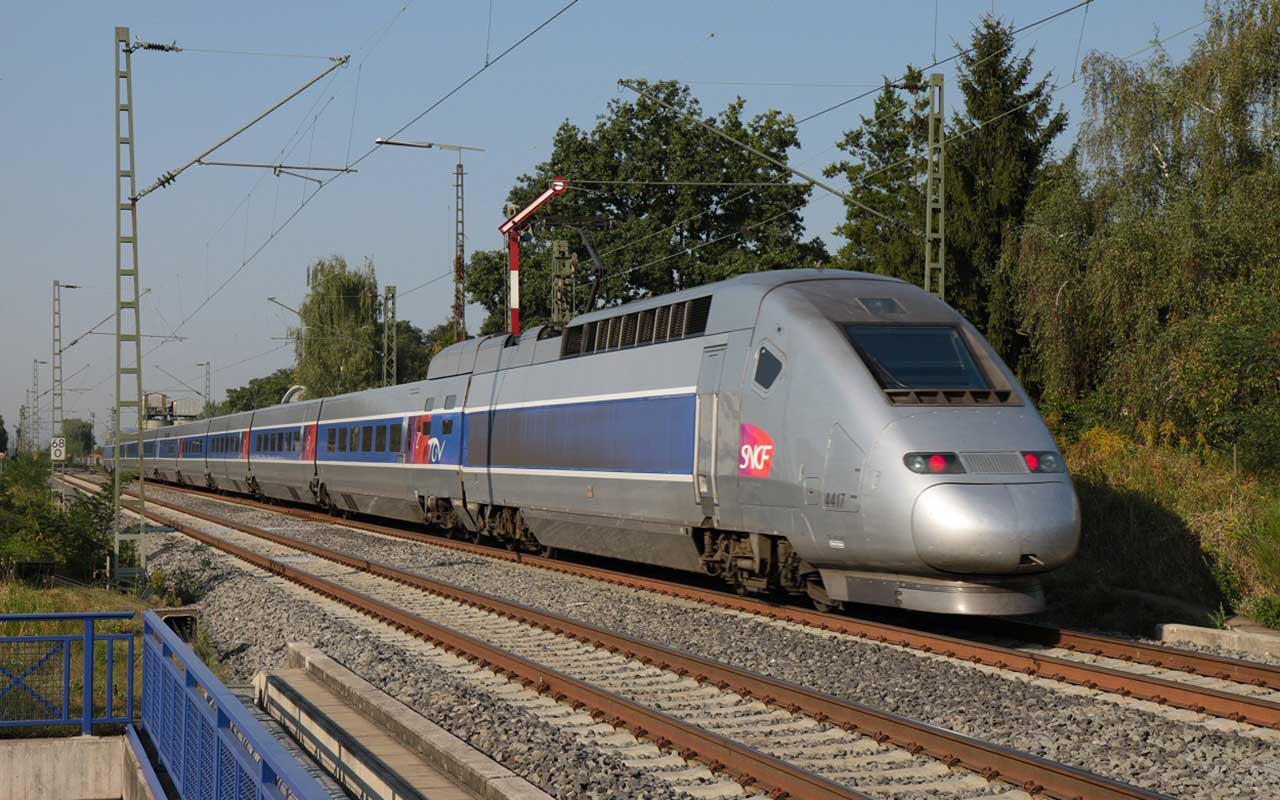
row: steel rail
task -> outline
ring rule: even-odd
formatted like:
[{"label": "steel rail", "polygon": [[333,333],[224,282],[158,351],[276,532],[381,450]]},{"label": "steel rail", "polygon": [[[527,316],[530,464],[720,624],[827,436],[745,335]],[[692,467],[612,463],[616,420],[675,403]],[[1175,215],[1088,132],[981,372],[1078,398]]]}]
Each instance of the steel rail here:
[{"label": "steel rail", "polygon": [[[683,758],[700,760],[714,772],[724,772],[746,786],[757,786],[773,797],[821,800],[873,800],[865,795],[727,738],[672,717],[458,631],[440,625],[372,597],[235,544],[148,509],[145,515],[198,541],[296,583],[406,632],[413,633],[451,652],[564,702],[589,709],[593,715],[666,748],[677,750]],[[158,503],[181,513],[256,536],[270,532],[243,530],[247,526]],[[1143,794],[1114,797],[1159,797]],[[288,546],[303,549],[299,543],[291,542]]]},{"label": "steel rail", "polygon": [[[320,512],[219,495],[221,501],[284,514],[516,562],[757,615],[1008,670],[1280,730],[1280,704],[1262,699],[1049,655],[1038,655],[1010,647],[929,631],[787,605],[590,566],[407,531],[361,520],[341,519]],[[1269,665],[1002,620],[987,623],[963,622],[987,632],[1023,638],[1038,644],[1056,644],[1084,652],[1280,690],[1280,669]],[[209,493],[187,487],[165,486],[170,489],[199,496]]]},{"label": "steel rail", "polygon": [[[436,580],[223,517],[187,509],[157,500],[153,504],[290,548],[531,626],[599,647],[754,699],[884,742],[888,742],[914,753],[924,753],[951,766],[961,766],[992,780],[999,779],[1021,786],[1024,790],[1066,800],[1095,797],[1100,800],[1151,799],[1162,795],[1065,765],[772,678],[653,643],[612,632],[556,614]],[[156,519],[219,549],[244,549],[180,522],[147,512]],[[291,578],[282,569],[330,583],[288,565],[248,550],[252,563]],[[732,754],[722,751],[727,740],[709,733],[717,740],[712,757],[732,770]],[[755,777],[764,783],[766,778],[755,765],[740,767],[741,774]],[[658,732],[655,721],[646,718],[647,732],[677,742],[669,733]],[[350,593],[375,604],[381,602],[342,587],[336,587],[339,593]],[[479,642],[505,658],[524,660]],[[333,594],[334,583],[324,592],[345,603],[345,597]],[[441,629],[470,642],[478,642],[449,629]],[[418,619],[394,608],[394,614]],[[631,703],[610,694],[613,702]],[[828,795],[800,794],[796,797],[819,797]],[[777,774],[767,780],[781,781]]]}]

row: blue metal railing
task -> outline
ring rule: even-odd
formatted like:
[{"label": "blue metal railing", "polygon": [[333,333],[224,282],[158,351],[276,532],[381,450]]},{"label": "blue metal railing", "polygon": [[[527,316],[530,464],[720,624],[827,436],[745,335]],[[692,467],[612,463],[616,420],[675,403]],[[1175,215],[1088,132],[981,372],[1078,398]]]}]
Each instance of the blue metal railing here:
[{"label": "blue metal railing", "polygon": [[[97,634],[94,627],[98,620],[126,620],[134,618],[134,612],[90,612],[86,613],[48,613],[0,614],[0,623],[17,622],[35,623],[77,621],[83,623],[80,634],[0,636],[0,727],[66,725],[80,725],[83,735],[91,735],[93,725],[129,723],[133,717],[134,677],[134,638],[132,634]],[[125,665],[127,688],[124,714],[116,713],[114,698],[117,642],[126,642],[127,655]],[[95,655],[99,645],[104,645],[106,654],[104,710],[100,716],[95,709]],[[81,707],[78,716],[72,716],[72,685],[76,672],[73,662],[73,651],[80,644]]]},{"label": "blue metal railing", "polygon": [[329,797],[321,786],[241,704],[155,612],[144,612],[142,723],[180,795],[185,799],[252,798],[256,800],[281,800],[288,797],[309,800]]}]

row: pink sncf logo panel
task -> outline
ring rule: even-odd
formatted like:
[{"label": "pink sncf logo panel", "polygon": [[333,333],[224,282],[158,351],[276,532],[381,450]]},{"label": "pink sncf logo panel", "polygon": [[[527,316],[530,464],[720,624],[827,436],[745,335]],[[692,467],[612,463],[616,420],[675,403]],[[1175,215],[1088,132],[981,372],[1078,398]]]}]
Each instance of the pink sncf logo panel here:
[{"label": "pink sncf logo panel", "polygon": [[743,423],[740,432],[739,473],[743,476],[759,478],[766,478],[770,476],[774,455],[774,443],[772,437],[763,429],[754,425]]}]

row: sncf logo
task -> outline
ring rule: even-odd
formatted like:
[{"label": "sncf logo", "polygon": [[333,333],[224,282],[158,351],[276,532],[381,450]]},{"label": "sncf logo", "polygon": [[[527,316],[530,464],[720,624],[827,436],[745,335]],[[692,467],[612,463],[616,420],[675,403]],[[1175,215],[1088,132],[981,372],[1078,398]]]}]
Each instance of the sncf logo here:
[{"label": "sncf logo", "polygon": [[740,475],[761,478],[769,478],[774,456],[774,443],[770,435],[763,429],[756,426],[743,423],[741,427],[740,436],[741,441],[739,467]]}]

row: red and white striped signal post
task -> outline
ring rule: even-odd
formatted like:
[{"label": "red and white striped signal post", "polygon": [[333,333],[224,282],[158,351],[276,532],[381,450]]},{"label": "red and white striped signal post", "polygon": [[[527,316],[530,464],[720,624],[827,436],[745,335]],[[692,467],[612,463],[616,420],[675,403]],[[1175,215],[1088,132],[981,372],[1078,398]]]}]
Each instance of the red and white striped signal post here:
[{"label": "red and white striped signal post", "polygon": [[562,177],[555,177],[548,188],[526,207],[507,220],[500,226],[499,231],[508,238],[510,265],[510,295],[511,333],[517,337],[520,333],[519,268],[519,245],[520,229],[534,213],[554,197],[566,193],[568,186],[568,180]]}]

